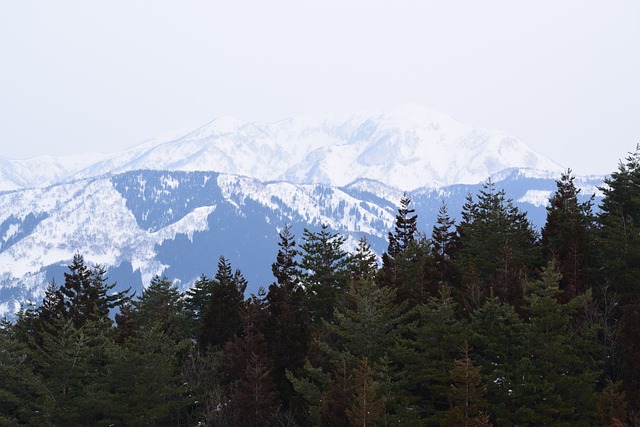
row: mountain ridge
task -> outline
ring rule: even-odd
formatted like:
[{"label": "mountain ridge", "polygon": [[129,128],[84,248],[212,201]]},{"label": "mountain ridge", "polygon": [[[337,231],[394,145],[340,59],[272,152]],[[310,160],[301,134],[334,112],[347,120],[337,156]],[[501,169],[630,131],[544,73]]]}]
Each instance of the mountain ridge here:
[{"label": "mountain ridge", "polygon": [[341,117],[296,117],[269,123],[246,122],[229,116],[219,118],[190,131],[183,131],[165,138],[156,138],[117,153],[89,157],[70,165],[63,165],[65,158],[53,158],[35,167],[43,176],[31,176],[19,167],[21,161],[4,160],[0,174],[0,191],[49,185],[58,182],[69,182],[78,179],[142,169],[188,171],[213,171],[246,176],[263,181],[286,181],[302,184],[316,184],[343,186],[362,178],[374,179],[405,190],[412,190],[423,187],[439,187],[458,183],[475,184],[500,171],[510,167],[544,170],[557,174],[564,169],[548,158],[536,152],[515,136],[505,132],[485,129],[464,124],[445,114],[414,104],[409,104],[388,112],[358,113]]}]

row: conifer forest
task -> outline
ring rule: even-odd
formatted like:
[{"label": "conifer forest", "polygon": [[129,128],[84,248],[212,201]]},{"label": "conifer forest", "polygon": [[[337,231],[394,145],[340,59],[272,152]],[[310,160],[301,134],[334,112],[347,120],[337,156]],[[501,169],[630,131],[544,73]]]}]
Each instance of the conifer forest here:
[{"label": "conifer forest", "polygon": [[346,238],[326,227],[296,235],[284,223],[267,284],[257,295],[245,296],[247,280],[222,254],[210,254],[218,269],[214,277],[202,276],[184,293],[167,277],[155,277],[141,293],[116,292],[103,267],[86,263],[81,253],[74,256],[61,283],[50,282],[42,302],[0,326],[0,425],[75,426],[640,426],[640,151],[633,152],[605,180],[601,205],[579,201],[571,170],[562,175],[548,203],[545,226],[538,232],[505,192],[488,180],[478,194],[469,194],[458,221],[453,220],[444,203],[432,230],[418,230],[410,196],[402,197],[381,263],[363,238],[351,253],[343,248]]}]

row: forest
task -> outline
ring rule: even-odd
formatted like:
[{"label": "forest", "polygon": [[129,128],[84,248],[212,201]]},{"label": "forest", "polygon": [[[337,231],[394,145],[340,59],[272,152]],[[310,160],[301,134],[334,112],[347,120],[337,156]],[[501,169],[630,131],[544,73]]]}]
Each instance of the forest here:
[{"label": "forest", "polygon": [[103,267],[86,263],[77,253],[60,283],[50,282],[40,305],[21,311],[14,322],[4,320],[0,328],[0,425],[75,426],[537,426],[640,426],[640,271],[640,146],[604,181],[602,202],[596,213],[592,201],[581,201],[570,170],[561,176],[549,201],[545,226],[538,232],[503,190],[488,180],[478,194],[468,195],[457,224],[443,203],[433,229],[418,231],[410,197],[402,197],[384,255],[379,261],[364,238],[351,253],[343,248],[346,238],[324,226],[296,237],[288,226],[282,228],[267,287],[246,298],[247,280],[223,255],[211,254],[218,270],[214,277],[201,276],[191,288],[182,293],[169,277],[155,277],[140,295],[114,291]]}]

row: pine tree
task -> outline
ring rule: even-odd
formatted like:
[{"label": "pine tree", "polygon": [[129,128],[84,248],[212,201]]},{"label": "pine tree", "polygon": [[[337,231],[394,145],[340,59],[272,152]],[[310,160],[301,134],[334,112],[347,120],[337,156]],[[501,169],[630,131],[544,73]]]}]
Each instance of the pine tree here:
[{"label": "pine tree", "polygon": [[449,287],[443,285],[438,296],[429,298],[427,302],[415,308],[415,321],[410,324],[409,333],[403,341],[403,351],[400,360],[404,366],[404,374],[407,378],[406,388],[412,391],[424,421],[428,425],[437,424],[438,414],[448,409],[449,377],[449,371],[467,334],[465,321],[458,318],[458,305],[452,297]]},{"label": "pine tree", "polygon": [[[637,338],[640,334],[640,143],[634,153],[630,153],[624,162],[620,162],[618,170],[605,179],[605,186],[601,189],[604,195],[597,219],[599,226],[598,238],[600,279],[618,296],[620,303],[620,310],[612,320],[619,323],[620,338],[615,350],[620,356],[620,375],[630,406],[630,410],[640,412],[640,372],[637,368],[637,364],[640,359],[640,349]],[[602,301],[604,295],[598,295]]]},{"label": "pine tree", "polygon": [[189,344],[186,340],[178,341],[163,332],[161,322],[149,322],[135,330],[134,334],[121,344],[113,343],[107,347],[109,374],[104,381],[103,386],[109,393],[101,406],[105,411],[104,425],[181,425],[181,415],[188,404],[185,386],[181,378],[180,355],[185,353]]},{"label": "pine tree", "polygon": [[558,302],[560,292],[559,285],[561,276],[554,262],[542,270],[541,278],[530,285],[531,293],[527,297],[526,315],[529,320],[524,329],[524,347],[529,357],[516,365],[520,384],[512,395],[520,407],[514,413],[531,423],[542,425],[557,423],[588,424],[594,422],[594,409],[597,397],[594,389],[600,370],[600,362],[594,358],[593,353],[597,343],[593,342],[586,348],[583,347],[574,321],[584,309],[588,295],[581,295],[564,304]]},{"label": "pine tree", "polygon": [[482,384],[482,380],[480,372],[480,368],[476,366],[474,361],[471,356],[472,348],[466,340],[459,348],[460,357],[455,360],[453,369],[449,372],[451,383],[449,394],[449,399],[450,409],[445,413],[442,424],[446,426],[459,427],[470,427],[482,424],[482,416],[486,403],[484,396],[485,390]]},{"label": "pine tree", "polygon": [[182,295],[174,284],[165,276],[154,276],[149,285],[142,293],[138,300],[133,303],[134,309],[134,314],[138,327],[157,327],[166,335],[179,341],[186,336],[186,332],[188,319],[186,318],[183,307]]},{"label": "pine tree", "polygon": [[275,261],[272,266],[272,271],[277,283],[271,284],[265,300],[267,310],[269,314],[265,330],[270,356],[273,361],[273,379],[284,409],[289,410],[292,405],[294,391],[292,385],[286,377],[286,370],[297,372],[303,367],[310,339],[310,318],[306,303],[306,294],[301,285],[301,274],[296,257],[299,253],[295,246],[295,238],[287,225],[280,234],[279,250]]},{"label": "pine tree", "polygon": [[350,269],[352,273],[351,280],[356,283],[359,281],[372,278],[377,274],[378,266],[376,256],[367,240],[365,236],[362,236],[359,240],[355,252],[351,258],[350,263]]},{"label": "pine tree", "polygon": [[227,343],[224,350],[225,370],[225,382],[230,383],[234,417],[233,425],[252,426],[262,426],[272,424],[275,408],[275,396],[272,373],[272,364],[268,354],[267,343],[261,331],[265,314],[261,303],[255,296],[245,302],[241,312],[242,326],[241,336],[237,336]]},{"label": "pine tree", "polygon": [[205,311],[202,315],[203,323],[197,335],[198,344],[204,349],[211,347],[223,348],[225,344],[239,332],[241,327],[240,311],[244,298],[244,293],[247,283],[239,269],[234,274],[230,262],[222,255],[218,262],[218,267],[211,290],[210,298]]},{"label": "pine tree", "polygon": [[322,225],[320,232],[313,232],[307,229],[303,231],[302,256],[300,266],[303,272],[303,281],[308,300],[307,304],[311,318],[312,327],[320,325],[323,319],[331,318],[337,297],[345,290],[348,280],[348,255],[342,248],[346,238],[336,233],[330,232],[327,225]]},{"label": "pine tree", "polygon": [[117,284],[107,284],[106,271],[102,266],[96,265],[91,269],[85,264],[83,256],[77,253],[69,267],[70,273],[64,273],[65,281],[60,288],[60,292],[64,299],[66,317],[72,319],[75,326],[79,328],[87,321],[102,318],[107,318],[111,309],[118,307],[128,300],[129,289],[121,292],[109,293]]},{"label": "pine tree", "polygon": [[399,291],[401,295],[399,295],[400,300],[404,300],[408,297],[404,291],[405,283],[406,279],[403,274],[403,258],[409,258],[408,252],[415,240],[417,231],[417,215],[415,215],[415,209],[410,208],[411,198],[405,194],[400,201],[400,206],[395,220],[394,231],[388,233],[388,247],[386,252],[382,256],[382,276],[385,284]]},{"label": "pine tree", "polygon": [[4,319],[0,324],[0,384],[0,425],[46,425],[50,415],[51,400],[50,395],[34,371],[29,358],[27,346],[17,338],[14,325]]},{"label": "pine tree", "polygon": [[347,409],[346,414],[352,426],[375,427],[378,421],[383,418],[385,407],[385,403],[383,398],[378,395],[379,383],[373,378],[374,371],[369,363],[368,358],[363,357],[358,367],[353,370],[354,386],[354,401],[351,407]]},{"label": "pine tree", "polygon": [[449,216],[446,204],[443,201],[438,213],[436,224],[433,228],[431,239],[431,253],[433,260],[433,270],[432,274],[440,286],[450,281],[453,275],[452,256],[455,246],[455,241],[456,235],[454,227],[455,222]]},{"label": "pine tree", "polygon": [[506,197],[504,190],[497,191],[493,182],[487,181],[478,195],[478,202],[473,202],[472,198],[468,198],[462,214],[463,220],[457,225],[458,243],[455,253],[455,263],[458,277],[463,278],[466,272],[474,271],[478,282],[494,287],[494,294],[517,307],[521,305],[525,291],[523,278],[540,264],[539,247],[537,243],[537,235],[525,214],[513,205],[513,201]]},{"label": "pine tree", "polygon": [[211,298],[212,289],[214,285],[214,281],[203,274],[195,281],[193,286],[185,292],[184,303],[184,307],[190,320],[189,323],[188,332],[191,338],[195,339],[203,325],[203,315],[207,308]]},{"label": "pine tree", "polygon": [[585,202],[579,202],[578,197],[580,191],[574,184],[575,178],[568,169],[556,183],[557,187],[556,191],[549,200],[546,222],[541,233],[542,237],[541,241],[543,253],[548,260],[555,260],[558,264],[562,277],[559,288],[563,291],[562,300],[567,301],[586,291],[590,286],[590,276],[589,271],[593,249],[594,227],[595,218],[592,212],[593,196]]}]

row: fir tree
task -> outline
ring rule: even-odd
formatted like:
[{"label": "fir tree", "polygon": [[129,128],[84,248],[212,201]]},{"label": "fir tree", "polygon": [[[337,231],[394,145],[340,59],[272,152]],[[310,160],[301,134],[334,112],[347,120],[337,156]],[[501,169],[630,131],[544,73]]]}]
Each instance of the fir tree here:
[{"label": "fir tree", "polygon": [[579,202],[578,197],[580,191],[576,188],[574,182],[575,178],[568,169],[556,183],[557,187],[556,191],[549,200],[546,222],[541,233],[542,237],[541,242],[544,255],[549,260],[555,260],[558,264],[562,277],[559,288],[563,291],[562,300],[567,301],[584,292],[590,286],[589,273],[591,262],[594,228],[594,217],[592,211],[593,196],[585,202]]},{"label": "fir tree", "polygon": [[303,272],[303,281],[308,300],[307,304],[313,326],[321,325],[322,319],[331,318],[337,297],[345,290],[348,280],[348,255],[342,248],[346,238],[336,233],[330,232],[327,225],[323,225],[319,232],[315,232],[305,229],[303,234],[302,255],[300,266]]},{"label": "fir tree", "polygon": [[455,253],[455,261],[458,277],[463,278],[466,272],[474,271],[478,282],[493,286],[495,295],[516,306],[520,305],[525,294],[524,279],[529,271],[533,271],[540,263],[537,235],[524,213],[514,206],[512,200],[507,198],[504,190],[497,191],[493,182],[488,181],[479,193],[477,203],[468,197],[462,215],[463,219],[457,227],[458,243]]},{"label": "fir tree", "polygon": [[134,314],[138,327],[156,327],[161,330],[164,334],[179,341],[185,336],[185,330],[187,327],[187,319],[184,314],[182,296],[175,285],[166,277],[155,276],[151,281],[149,285],[142,293],[138,300],[133,303],[134,309]]},{"label": "fir tree", "polygon": [[310,318],[306,303],[306,294],[301,285],[301,274],[296,257],[300,254],[295,247],[295,238],[291,233],[290,229],[287,225],[280,234],[279,250],[275,261],[272,265],[272,271],[277,283],[271,284],[265,300],[267,310],[269,314],[265,331],[269,349],[269,353],[273,361],[273,379],[284,409],[289,410],[294,392],[292,385],[286,378],[286,370],[295,372],[301,369],[305,359],[310,338]]},{"label": "fir tree", "polygon": [[230,262],[222,255],[218,262],[218,269],[211,290],[211,294],[206,309],[202,315],[202,325],[197,335],[198,344],[204,349],[211,346],[222,349],[225,343],[235,336],[240,330],[241,326],[240,311],[244,298],[244,293],[247,283],[239,269],[234,274]]},{"label": "fir tree", "polygon": [[[629,400],[630,410],[640,412],[640,372],[637,368],[637,363],[640,358],[640,349],[637,338],[640,334],[640,143],[634,153],[630,153],[624,162],[620,162],[618,170],[605,180],[605,186],[601,189],[604,194],[597,220],[599,224],[598,239],[600,280],[606,283],[619,298],[620,310],[612,320],[619,323],[620,336],[617,352],[620,356],[620,378],[623,382],[625,392]],[[602,301],[604,295],[598,295]]]}]

